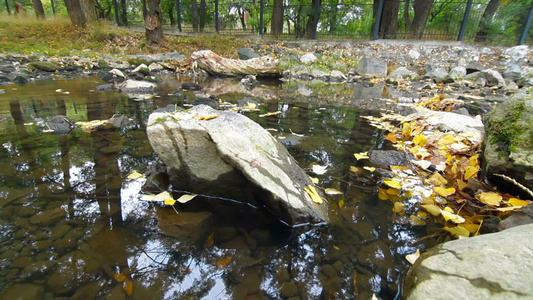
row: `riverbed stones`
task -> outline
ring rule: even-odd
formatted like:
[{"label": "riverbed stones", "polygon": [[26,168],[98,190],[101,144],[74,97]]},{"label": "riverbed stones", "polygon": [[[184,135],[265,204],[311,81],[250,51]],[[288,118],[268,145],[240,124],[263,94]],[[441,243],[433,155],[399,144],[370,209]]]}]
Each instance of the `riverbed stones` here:
[{"label": "riverbed stones", "polygon": [[158,224],[159,228],[167,235],[195,242],[205,239],[209,233],[208,231],[213,222],[213,217],[212,213],[207,211],[197,212],[181,212],[177,215],[173,209],[158,209],[157,214],[159,223]]},{"label": "riverbed stones", "polygon": [[46,62],[42,61],[44,62],[33,62],[29,64],[31,68],[36,69],[41,71],[50,72],[56,72],[57,70],[61,70],[62,68],[61,66],[55,63],[50,62]]},{"label": "riverbed stones", "polygon": [[371,76],[380,77],[387,77],[387,63],[385,60],[373,57],[363,57],[359,62],[357,69],[357,74],[367,77],[373,77]]},{"label": "riverbed stones", "polygon": [[422,255],[408,273],[405,288],[405,294],[409,300],[428,299],[533,299],[533,286],[532,282],[533,274],[533,224],[516,227],[500,232],[447,242],[431,249]]},{"label": "riverbed stones", "polygon": [[533,151],[531,145],[533,145],[533,129],[530,124],[533,124],[533,96],[528,95],[517,96],[507,100],[497,106],[488,114],[484,117],[486,134],[483,156],[482,173],[492,182],[512,188],[512,185],[507,181],[494,174],[503,174],[515,180],[533,191]]},{"label": "riverbed stones", "polygon": [[0,299],[43,299],[44,291],[44,287],[40,285],[32,284],[14,284],[4,289],[0,294]]},{"label": "riverbed stones", "polygon": [[301,56],[300,57],[299,59],[301,63],[305,64],[309,64],[317,60],[317,56],[315,54],[310,52],[311,53],[306,53]]},{"label": "riverbed stones", "polygon": [[250,48],[240,48],[238,51],[238,55],[239,59],[244,60],[252,59],[253,58],[259,58],[261,55]]},{"label": "riverbed stones", "polygon": [[73,121],[68,118],[67,116],[61,115],[57,115],[53,117],[46,123],[49,129],[53,131],[54,133],[62,135],[70,133],[70,132],[74,127],[75,126]]},{"label": "riverbed stones", "polygon": [[119,85],[119,91],[126,94],[130,98],[137,100],[142,100],[147,99],[152,97],[155,92],[156,84],[149,82],[145,81],[141,81],[128,79]]},{"label": "riverbed stones", "polygon": [[312,221],[317,222],[328,221],[326,203],[319,204],[314,202],[303,189],[313,185],[310,178],[298,165],[286,149],[267,131],[258,124],[243,115],[233,112],[216,110],[204,105],[198,105],[187,111],[171,113],[152,113],[149,117],[147,132],[150,143],[167,168],[172,186],[189,192],[223,197],[249,203],[257,207],[265,207],[280,219],[291,225]]}]

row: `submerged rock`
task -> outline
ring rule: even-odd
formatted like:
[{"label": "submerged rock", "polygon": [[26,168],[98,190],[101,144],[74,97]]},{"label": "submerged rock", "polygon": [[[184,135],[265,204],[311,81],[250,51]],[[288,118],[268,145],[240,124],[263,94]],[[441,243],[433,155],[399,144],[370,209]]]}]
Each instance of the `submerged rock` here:
[{"label": "submerged rock", "polygon": [[155,92],[156,84],[150,82],[144,81],[131,80],[127,80],[119,85],[119,91],[126,94],[130,98],[137,100],[141,100],[146,99],[152,97]]},{"label": "submerged rock", "polygon": [[52,118],[46,123],[47,125],[54,133],[59,134],[68,134],[75,126],[74,122],[67,117],[63,115],[57,115]]},{"label": "submerged rock", "polygon": [[297,164],[287,151],[270,133],[248,118],[235,112],[219,111],[201,104],[187,111],[171,113],[152,113],[149,118],[147,132],[150,143],[167,168],[170,181],[173,187],[195,193],[207,195],[219,196],[249,203],[257,207],[264,207],[282,220],[291,225],[311,221],[318,222],[327,221],[327,203],[316,204],[304,190],[308,186],[313,185],[310,178]]},{"label": "submerged rock", "polygon": [[425,299],[533,299],[533,286],[530,281],[533,276],[533,233],[533,224],[515,227],[498,233],[489,234],[447,242],[429,250],[421,256],[409,272],[406,280],[405,291],[406,298],[412,300]]}]

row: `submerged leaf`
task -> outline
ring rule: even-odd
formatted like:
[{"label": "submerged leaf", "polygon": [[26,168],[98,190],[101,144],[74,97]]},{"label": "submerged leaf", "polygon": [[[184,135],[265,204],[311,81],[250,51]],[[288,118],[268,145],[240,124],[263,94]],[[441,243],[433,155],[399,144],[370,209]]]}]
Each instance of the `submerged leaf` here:
[{"label": "submerged leaf", "polygon": [[128,295],[132,295],[133,291],[133,286],[134,288],[133,282],[130,280],[126,280],[124,283],[123,289],[125,290]]},{"label": "submerged leaf", "polygon": [[113,277],[114,277],[114,279],[118,282],[124,282],[122,281],[126,280],[126,275],[125,275],[121,273],[115,273]]},{"label": "submerged leaf", "polygon": [[216,262],[217,268],[217,269],[222,270],[220,269],[225,269],[229,264],[232,260],[232,257],[234,256],[229,256],[231,257],[223,258],[221,259]]},{"label": "submerged leaf", "polygon": [[128,179],[134,179],[142,178],[146,177],[142,174],[136,171],[132,173],[127,176]]},{"label": "submerged leaf", "polygon": [[337,203],[339,208],[342,208],[344,206],[345,202],[345,201],[341,199],[342,200],[337,201],[339,202]]},{"label": "submerged leaf", "polygon": [[420,250],[418,249],[417,248],[416,252],[409,254],[405,256],[406,260],[413,265],[420,256]]},{"label": "submerged leaf", "polygon": [[205,244],[206,248],[207,248],[211,247],[214,243],[214,232],[210,234],[207,239]]}]

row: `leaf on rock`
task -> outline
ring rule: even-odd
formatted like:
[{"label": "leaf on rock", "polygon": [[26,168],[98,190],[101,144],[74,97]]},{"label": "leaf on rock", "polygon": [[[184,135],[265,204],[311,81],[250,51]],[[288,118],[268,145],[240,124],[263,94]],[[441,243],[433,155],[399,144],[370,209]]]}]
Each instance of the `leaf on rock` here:
[{"label": "leaf on rock", "polygon": [[444,229],[456,237],[469,237],[470,233],[466,228],[458,226],[454,227],[445,227]]},{"label": "leaf on rock", "polygon": [[142,174],[136,171],[132,173],[127,176],[128,179],[134,179],[134,180],[139,178],[143,178],[146,177]]},{"label": "leaf on rock", "polygon": [[390,187],[397,189],[401,189],[401,182],[394,180],[385,180],[382,182]]},{"label": "leaf on rock", "polygon": [[425,170],[426,170],[432,165],[431,161],[425,160],[413,160],[410,162],[416,165]]},{"label": "leaf on rock", "polygon": [[447,180],[439,173],[437,172],[433,174],[428,178],[428,181],[432,183],[436,186],[444,185],[448,184],[448,180]]},{"label": "leaf on rock", "polygon": [[217,268],[217,269],[221,270],[224,269],[231,263],[232,259],[233,256],[228,256],[230,257],[220,259],[216,262]]},{"label": "leaf on rock", "polygon": [[333,188],[327,188],[323,191],[327,194],[330,195],[340,195],[344,194],[342,192],[337,190]]},{"label": "leaf on rock", "polygon": [[451,187],[450,188],[438,187],[434,187],[433,190],[439,195],[443,197],[446,197],[453,194],[456,191],[455,188]]},{"label": "leaf on rock", "polygon": [[124,282],[122,281],[126,280],[126,275],[125,275],[121,273],[115,273],[113,277],[114,277],[114,279],[118,282]]},{"label": "leaf on rock", "polygon": [[320,196],[316,190],[312,185],[308,185],[308,186],[304,188],[304,190],[310,197],[312,201],[318,204],[322,204],[323,203],[323,199]]},{"label": "leaf on rock", "polygon": [[176,200],[181,203],[186,203],[195,198],[198,195],[183,194],[185,195],[179,196],[181,197]]},{"label": "leaf on rock", "polygon": [[499,206],[502,200],[502,196],[500,194],[493,192],[482,192],[482,193],[476,196],[476,199],[485,204],[493,206]]},{"label": "leaf on rock", "polygon": [[426,205],[421,205],[422,209],[423,208],[432,215],[435,216],[437,216],[441,214],[441,210],[437,205],[431,204],[424,204]]},{"label": "leaf on rock", "polygon": [[477,166],[469,166],[465,169],[464,178],[466,180],[467,180],[472,177],[475,177],[477,174],[479,170],[479,167]]},{"label": "leaf on rock", "polygon": [[405,256],[406,260],[413,265],[420,256],[420,250],[418,249],[417,248],[416,252],[409,254]]},{"label": "leaf on rock", "polygon": [[319,179],[314,177],[310,177],[312,183],[317,184],[319,183]]},{"label": "leaf on rock", "polygon": [[357,160],[366,159],[370,158],[368,156],[368,152],[362,152],[360,153],[355,153],[354,156]]},{"label": "leaf on rock", "polygon": [[322,166],[317,164],[313,164],[312,167],[311,171],[316,174],[318,175],[322,175],[326,173],[327,171],[327,166]]},{"label": "leaf on rock", "polygon": [[447,222],[449,220],[457,224],[462,223],[464,223],[466,220],[462,217],[456,214],[454,214],[452,209],[448,207],[447,206],[444,210],[440,210],[441,215],[442,215]]},{"label": "leaf on rock", "polygon": [[510,205],[520,207],[527,205],[530,202],[523,200],[522,200],[515,198],[510,198],[508,202]]},{"label": "leaf on rock", "polygon": [[446,145],[450,145],[450,144],[454,143],[455,139],[454,135],[446,135],[439,139],[438,144],[440,146]]},{"label": "leaf on rock", "polygon": [[468,223],[464,223],[457,225],[464,228],[467,230],[471,233],[475,233],[479,230],[480,226],[480,224],[476,224],[467,222]]},{"label": "leaf on rock", "polygon": [[427,140],[425,136],[421,135],[417,135],[413,137],[412,142],[417,146],[423,146],[425,145]]},{"label": "leaf on rock", "polygon": [[403,214],[405,210],[405,207],[406,205],[400,202],[395,202],[394,205],[393,210],[394,212],[399,214]]}]

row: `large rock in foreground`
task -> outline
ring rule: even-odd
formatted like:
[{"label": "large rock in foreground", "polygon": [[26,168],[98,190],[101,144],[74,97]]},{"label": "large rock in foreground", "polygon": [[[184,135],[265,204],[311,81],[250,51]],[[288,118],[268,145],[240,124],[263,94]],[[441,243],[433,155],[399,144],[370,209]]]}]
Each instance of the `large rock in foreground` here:
[{"label": "large rock in foreground", "polygon": [[485,146],[483,154],[483,174],[491,181],[499,185],[503,186],[507,183],[502,178],[494,174],[503,174],[517,181],[531,190],[533,190],[533,151],[533,126],[533,96],[519,96],[509,99],[495,107],[484,119],[486,136],[485,141]]},{"label": "large rock in foreground", "polygon": [[195,193],[218,196],[246,202],[258,207],[264,207],[273,213],[280,219],[291,225],[310,221],[315,222],[327,221],[327,203],[316,204],[303,189],[307,186],[313,185],[308,175],[301,169],[283,146],[269,133],[259,125],[243,115],[234,112],[218,111],[202,104],[186,111],[153,113],[149,116],[148,137],[154,150],[165,164],[173,187]]},{"label": "large rock in foreground", "polygon": [[409,300],[426,299],[533,299],[533,224],[515,227],[498,233],[451,241],[440,245],[423,254],[409,272],[406,282],[406,295]]}]

